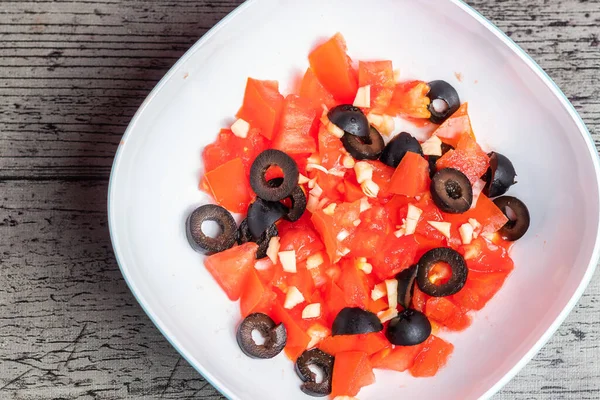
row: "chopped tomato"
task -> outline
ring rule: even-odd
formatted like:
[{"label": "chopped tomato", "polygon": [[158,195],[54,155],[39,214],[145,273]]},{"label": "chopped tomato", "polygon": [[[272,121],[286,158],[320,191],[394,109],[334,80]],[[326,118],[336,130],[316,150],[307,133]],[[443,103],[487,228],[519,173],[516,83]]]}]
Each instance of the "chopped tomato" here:
[{"label": "chopped tomato", "polygon": [[248,274],[254,265],[258,245],[254,243],[250,242],[207,257],[204,263],[206,268],[231,300],[235,301],[239,299]]},{"label": "chopped tomato", "polygon": [[380,190],[378,198],[384,199],[391,198],[392,195],[389,190],[391,182],[392,175],[394,174],[394,169],[381,162],[377,160],[373,161],[367,161],[373,168],[373,181],[379,186]]},{"label": "chopped tomato", "polygon": [[327,337],[318,345],[319,349],[334,356],[342,352],[355,351],[359,351],[364,352],[368,355],[374,354],[383,349],[392,346],[381,331],[377,333],[373,333],[356,335],[340,335]]},{"label": "chopped tomato", "polygon": [[[389,217],[391,226],[394,227],[402,224],[402,218],[406,218],[406,213],[407,207],[409,203],[414,202],[414,200],[405,196],[399,195],[394,195],[384,206],[388,212]],[[401,216],[399,212],[400,210],[404,210],[404,215]]]},{"label": "chopped tomato", "polygon": [[203,158],[205,174],[217,168],[223,164],[236,158],[241,158],[246,170],[246,175],[249,176],[249,171],[252,163],[258,154],[269,148],[269,143],[267,139],[261,135],[259,129],[251,128],[246,138],[241,138],[236,136],[228,129],[222,129],[214,142],[206,146],[203,151]]},{"label": "chopped tomato", "polygon": [[486,273],[474,271],[469,271],[465,285],[459,292],[452,296],[453,301],[466,309],[479,310],[483,308],[487,303],[498,291],[502,286],[509,272],[502,272]]},{"label": "chopped tomato", "polygon": [[427,317],[451,330],[458,331],[466,329],[471,323],[471,319],[461,308],[445,297],[432,297],[427,300],[425,311]]},{"label": "chopped tomato", "polygon": [[346,304],[344,300],[344,293],[340,287],[336,285],[333,281],[331,281],[325,285],[325,289],[323,293],[323,297],[325,301],[326,308],[328,312],[328,320],[331,324],[336,316],[342,309],[346,307]]},{"label": "chopped tomato", "polygon": [[332,95],[319,81],[313,70],[309,67],[306,71],[301,83],[300,92],[300,96],[309,100],[316,110],[321,110],[322,105],[325,105],[328,109],[335,106],[336,102]]},{"label": "chopped tomato", "polygon": [[352,61],[346,53],[346,44],[342,35],[338,33],[331,38],[316,48],[310,53],[309,58],[310,66],[321,83],[334,97],[337,100],[344,103],[352,103],[357,91],[358,85],[356,73],[352,67]]},{"label": "chopped tomato", "polygon": [[326,248],[326,251],[330,261],[334,262],[337,258],[338,243],[336,238],[337,234],[334,230],[333,221],[333,217],[325,214],[322,210],[318,210],[313,213],[311,219],[317,231],[320,235]]},{"label": "chopped tomato", "polygon": [[435,375],[440,368],[445,365],[454,348],[452,344],[447,342],[440,338],[433,335],[431,335],[425,343],[423,348],[415,359],[413,366],[408,369],[413,377],[427,377]]},{"label": "chopped tomato", "polygon": [[330,133],[322,126],[321,127],[318,133],[318,144],[319,154],[321,158],[321,164],[324,168],[329,169],[335,167],[342,154],[343,145],[339,139]]},{"label": "chopped tomato", "polygon": [[290,359],[295,360],[307,347],[310,341],[310,337],[300,326],[283,306],[279,303],[275,303],[271,312],[273,320],[277,323],[283,323],[286,328],[287,340],[286,347],[286,353]]},{"label": "chopped tomato", "polygon": [[340,278],[339,284],[344,293],[345,304],[349,307],[358,307],[366,309],[369,303],[370,297],[370,291],[364,273],[356,268],[353,260],[347,260],[342,267],[342,274]]},{"label": "chopped tomato", "polygon": [[304,261],[307,257],[324,249],[324,246],[318,233],[312,227],[299,227],[294,229],[290,229],[280,233],[280,251],[285,251],[294,250],[298,262]]},{"label": "chopped tomato", "polygon": [[508,221],[508,219],[502,211],[497,207],[493,201],[483,194],[480,194],[477,200],[475,207],[462,214],[444,214],[444,220],[452,223],[457,230],[462,224],[467,223],[471,219],[475,219],[482,227],[482,232],[487,232],[491,233],[495,232],[505,225]]},{"label": "chopped tomato", "polygon": [[472,184],[478,181],[485,173],[489,166],[489,158],[486,154],[472,137],[468,135],[463,135],[456,146],[456,150],[450,150],[439,159],[436,164],[438,169],[449,168],[457,169],[467,176]]},{"label": "chopped tomato", "polygon": [[428,108],[430,100],[427,96],[430,89],[426,82],[419,81],[410,81],[406,82],[403,82],[396,85],[391,100],[389,108],[388,106],[387,114],[405,116],[413,118],[427,119],[430,118],[431,114]]},{"label": "chopped tomato", "polygon": [[395,87],[394,75],[392,61],[374,61],[370,62],[360,61],[358,70],[359,88],[370,84],[370,92],[371,110],[376,113],[383,114],[389,106]]},{"label": "chopped tomato", "polygon": [[455,147],[456,147],[461,137],[466,135],[474,139],[476,139],[472,129],[470,119],[468,113],[468,103],[463,103],[457,111],[449,118],[445,121],[435,130],[433,134],[439,137],[443,142]]},{"label": "chopped tomato", "polygon": [[414,235],[404,236],[397,238],[393,235],[388,235],[388,239],[378,253],[372,260],[373,271],[378,278],[382,280],[390,278],[394,276],[401,271],[409,267],[414,261],[418,245],[415,240]]},{"label": "chopped tomato", "polygon": [[248,206],[253,196],[241,158],[236,158],[205,174],[205,180],[216,202],[231,212],[235,212],[239,213],[247,211]]},{"label": "chopped tomato", "polygon": [[321,198],[326,198],[333,202],[339,202],[343,200],[343,195],[338,189],[340,185],[344,183],[344,178],[342,177],[327,174],[322,171],[317,171],[316,175],[317,179],[317,183],[323,191]]},{"label": "chopped tomato", "polygon": [[413,366],[416,357],[424,347],[424,343],[419,345],[411,346],[396,346],[393,348],[386,348],[373,355],[370,359],[373,368],[392,370],[403,372]]},{"label": "chopped tomato", "polygon": [[499,246],[489,243],[480,236],[468,245],[464,245],[459,248],[459,252],[464,255],[466,260],[469,271],[486,272],[509,272],[513,270],[515,264],[504,247]]},{"label": "chopped tomato", "polygon": [[282,150],[289,154],[310,154],[316,152],[317,148],[315,139],[318,131],[318,124],[317,113],[309,101],[302,98],[296,95],[292,94],[286,97],[283,109],[280,128],[273,140],[272,148]]},{"label": "chopped tomato", "polygon": [[388,234],[392,231],[393,227],[390,223],[390,220],[387,209],[382,206],[376,205],[360,214],[360,222],[351,240],[350,248],[353,256],[360,257],[365,257],[370,258],[375,257],[386,240]]},{"label": "chopped tomato", "polygon": [[396,169],[391,179],[389,190],[392,193],[402,195],[409,197],[414,197],[421,194],[429,189],[429,167],[428,163],[423,157],[416,153],[411,152],[407,152]]},{"label": "chopped tomato", "polygon": [[240,309],[242,317],[245,317],[250,314],[256,312],[269,313],[276,298],[276,296],[260,279],[255,269],[251,268],[244,284],[240,299]]},{"label": "chopped tomato", "polygon": [[344,191],[345,201],[350,202],[354,202],[363,198],[365,195],[359,185],[353,183],[348,179],[344,179]]},{"label": "chopped tomato", "polygon": [[284,100],[282,95],[279,92],[277,81],[264,81],[248,78],[244,96],[243,104],[238,112],[237,117],[243,119],[249,123],[251,127],[258,128],[263,136],[270,140],[278,129]]},{"label": "chopped tomato", "polygon": [[418,285],[414,285],[412,303],[413,308],[421,312],[425,312],[426,303],[430,296],[429,296],[423,292],[419,289]]},{"label": "chopped tomato", "polygon": [[376,314],[389,308],[389,306],[386,298],[385,297],[374,301],[371,299],[367,308],[367,310],[371,312]]},{"label": "chopped tomato", "polygon": [[367,354],[363,352],[353,351],[338,353],[335,357],[332,380],[332,387],[331,398],[338,396],[356,396],[362,387],[369,385],[375,382],[375,377]]},{"label": "chopped tomato", "polygon": [[306,302],[308,303],[312,302],[312,293],[314,292],[315,288],[314,282],[310,273],[304,265],[297,267],[296,273],[291,273],[287,275],[286,280],[288,287],[295,286],[302,294]]}]

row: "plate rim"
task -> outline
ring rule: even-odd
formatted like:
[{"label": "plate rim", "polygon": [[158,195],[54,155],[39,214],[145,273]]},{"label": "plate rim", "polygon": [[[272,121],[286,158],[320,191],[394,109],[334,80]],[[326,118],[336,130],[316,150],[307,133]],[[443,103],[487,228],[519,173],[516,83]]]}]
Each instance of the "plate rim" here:
[{"label": "plate rim", "polygon": [[[148,305],[134,283],[121,259],[121,252],[114,231],[115,222],[111,200],[114,196],[114,184],[122,156],[122,145],[134,129],[147,106],[167,83],[174,77],[181,67],[217,33],[241,13],[261,0],[247,0],[233,10],[210,29],[195,43],[184,54],[159,81],[142,103],[126,128],[114,157],[109,180],[107,198],[108,225],[111,242],[117,263],[125,281],[134,297],[148,317],[162,335],[193,368],[209,383],[229,400],[238,399],[235,394],[200,363],[193,361],[192,357],[174,337],[166,332],[170,331]],[[449,2],[466,13],[493,34],[524,62],[552,92],[567,111],[577,127],[586,144],[591,156],[596,178],[596,188],[600,193],[600,157],[594,143],[590,132],[580,115],[557,84],[529,54],[492,22],[463,0],[440,0]],[[541,349],[557,331],[578,302],[591,280],[600,259],[600,216],[599,214],[596,239],[590,260],[583,277],[570,299],[554,321],[535,343],[506,374],[479,397],[486,400],[494,395],[511,380]]]}]

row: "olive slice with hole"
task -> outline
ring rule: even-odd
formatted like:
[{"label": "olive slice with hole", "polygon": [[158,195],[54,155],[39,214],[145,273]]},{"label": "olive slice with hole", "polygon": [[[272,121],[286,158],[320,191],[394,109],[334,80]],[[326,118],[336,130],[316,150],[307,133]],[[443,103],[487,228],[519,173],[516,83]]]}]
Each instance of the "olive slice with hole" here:
[{"label": "olive slice with hole", "polygon": [[[277,325],[268,315],[260,313],[254,313],[247,316],[240,324],[237,331],[236,338],[239,346],[243,353],[252,358],[268,359],[274,357],[282,351],[287,342],[287,335],[285,326],[282,324]],[[253,331],[257,331],[264,339],[264,344],[257,344],[253,337]]]},{"label": "olive slice with hole", "polygon": [[460,105],[460,98],[455,88],[447,82],[442,80],[438,80],[429,82],[430,91],[427,95],[431,101],[428,107],[431,114],[430,121],[436,124],[441,124],[459,109]]},{"label": "olive slice with hole", "polygon": [[436,172],[433,177],[431,182],[430,189],[432,199],[438,208],[443,212],[457,214],[463,213],[469,210],[472,204],[473,198],[473,192],[471,184],[468,178],[461,172],[452,168],[445,168]]},{"label": "olive slice with hole", "polygon": [[248,223],[247,219],[244,219],[240,224],[238,228],[238,232],[237,243],[241,245],[248,242],[253,242],[257,244],[258,248],[256,256],[256,259],[261,259],[267,257],[266,251],[267,251],[269,244],[271,238],[278,236],[278,230],[275,224],[271,225],[260,237],[259,239],[254,238],[249,230]]},{"label": "olive slice with hole", "polygon": [[504,240],[511,241],[516,241],[525,235],[530,225],[530,215],[527,206],[520,200],[511,196],[503,196],[492,200],[496,205],[506,216],[509,220],[498,232]]},{"label": "olive slice with hole", "polygon": [[[303,382],[301,389],[305,394],[315,397],[321,397],[329,395],[332,390],[332,381],[334,360],[333,356],[316,348],[304,351],[297,360],[295,364],[295,369],[297,374]],[[322,378],[318,383],[317,375],[309,367],[320,369]]]},{"label": "olive slice with hole", "polygon": [[429,320],[422,312],[412,309],[407,309],[399,313],[399,315],[391,320],[388,326],[385,334],[390,343],[400,346],[413,346],[424,342],[430,336],[432,328]]},{"label": "olive slice with hole", "polygon": [[[435,297],[443,297],[452,295],[460,291],[465,284],[468,274],[466,263],[462,255],[456,251],[450,248],[441,247],[427,251],[418,261],[416,281],[421,291],[428,295]],[[445,263],[450,267],[451,275],[449,279],[444,283],[439,284],[432,282],[429,275],[434,266],[439,263]]]},{"label": "olive slice with hole", "polygon": [[490,161],[490,165],[484,177],[486,184],[483,190],[483,193],[490,198],[498,197],[506,193],[511,186],[515,184],[516,172],[512,163],[506,156],[496,152],[492,152],[488,154]]},{"label": "olive slice with hole", "polygon": [[332,326],[332,336],[339,335],[354,335],[381,331],[384,327],[376,314],[357,307],[346,307],[340,311],[334,320]]},{"label": "olive slice with hole", "polygon": [[[237,228],[236,223],[232,215],[224,208],[220,206],[211,204],[207,204],[199,207],[190,214],[186,221],[186,235],[192,248],[200,253],[209,255],[229,249],[235,244],[237,232]],[[220,229],[220,233],[216,237],[211,237],[205,234],[202,226],[205,221],[212,221],[217,223]]]},{"label": "olive slice with hole", "polygon": [[380,161],[389,166],[395,168],[399,165],[405,154],[409,151],[423,156],[422,148],[418,140],[408,133],[406,132],[402,132],[397,135],[386,145],[381,154]]},{"label": "olive slice with hole", "polygon": [[361,109],[350,104],[342,104],[331,109],[328,113],[328,119],[335,125],[348,134],[360,137],[365,137],[369,136],[369,129],[370,125],[365,115]]},{"label": "olive slice with hole", "polygon": [[[440,156],[435,156],[432,155],[428,156],[428,161],[430,174],[430,178],[433,178],[434,175],[437,171],[437,161],[442,157]],[[441,146],[442,156],[446,154],[449,150],[454,150],[454,147],[445,143],[442,143]]]},{"label": "olive slice with hole", "polygon": [[[306,209],[307,201],[306,195],[304,191],[299,184],[286,199],[290,199],[291,207],[287,213],[284,217],[287,220],[293,222],[297,221],[302,216]],[[279,186],[283,182],[283,178],[274,178],[269,180],[268,184],[275,187]]]},{"label": "olive slice with hole", "polygon": [[375,127],[371,126],[368,138],[362,138],[345,133],[341,139],[342,144],[351,156],[358,160],[375,160],[379,158],[385,146],[383,138]]},{"label": "olive slice with hole", "polygon": [[256,200],[249,206],[248,211],[247,220],[249,231],[255,239],[259,239],[263,234],[270,227],[276,222],[287,214],[289,210],[281,203],[277,201],[276,202],[266,201],[260,198],[256,198]]},{"label": "olive slice with hole", "polygon": [[398,302],[403,307],[406,309],[410,307],[414,291],[414,284],[416,279],[417,271],[417,265],[415,264],[397,274],[396,278],[398,282],[397,294]]},{"label": "olive slice with hole", "polygon": [[[259,154],[254,161],[250,170],[250,185],[259,198],[269,201],[276,202],[281,200],[291,195],[293,190],[298,184],[299,172],[296,162],[284,152],[273,149],[268,149]],[[279,186],[271,186],[266,180],[265,175],[268,169],[274,166],[279,167],[283,173],[283,177]]]}]

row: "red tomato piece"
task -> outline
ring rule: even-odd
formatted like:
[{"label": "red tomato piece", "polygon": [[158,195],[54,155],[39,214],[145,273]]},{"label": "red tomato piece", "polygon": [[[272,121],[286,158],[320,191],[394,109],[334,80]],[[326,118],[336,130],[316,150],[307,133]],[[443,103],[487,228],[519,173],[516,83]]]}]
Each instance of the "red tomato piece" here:
[{"label": "red tomato piece", "polygon": [[353,202],[357,201],[361,199],[365,196],[362,190],[358,185],[353,183],[348,179],[344,179],[344,194],[346,202]]},{"label": "red tomato piece", "polygon": [[421,312],[425,312],[426,303],[427,301],[430,297],[419,289],[418,285],[414,285],[414,291],[412,300],[412,304],[413,308]]},{"label": "red tomato piece", "polygon": [[331,324],[337,315],[342,309],[346,307],[346,304],[344,300],[344,293],[337,284],[331,281],[324,286],[323,297],[325,301],[325,305],[327,310],[327,318],[330,324]]},{"label": "red tomato piece", "polygon": [[236,158],[241,158],[246,170],[246,175],[249,176],[249,171],[252,163],[258,154],[269,148],[269,142],[265,137],[261,135],[259,129],[251,128],[246,138],[240,138],[236,136],[228,129],[222,129],[214,142],[206,146],[203,151],[203,160],[205,173],[212,171],[223,164]]},{"label": "red tomato piece", "polygon": [[389,307],[388,303],[385,297],[374,301],[371,299],[367,308],[367,310],[371,312],[376,314],[382,311],[386,311]]},{"label": "red tomato piece", "polygon": [[271,312],[273,320],[277,323],[283,323],[286,328],[287,338],[286,353],[290,359],[295,360],[307,347],[310,341],[310,336],[305,332],[288,311],[279,303],[275,303]]},{"label": "red tomato piece", "polygon": [[391,345],[382,332],[372,333],[356,335],[344,335],[330,336],[324,339],[319,345],[319,349],[334,356],[342,352],[359,351],[366,353],[367,355],[371,355],[391,346]]},{"label": "red tomato piece", "polygon": [[376,113],[383,114],[389,106],[395,87],[394,74],[391,60],[377,61],[368,62],[360,61],[358,70],[359,88],[370,84],[370,90],[371,110]]},{"label": "red tomato piece", "polygon": [[468,113],[468,103],[463,103],[457,111],[449,118],[440,125],[433,133],[437,136],[444,142],[454,147],[456,147],[461,137],[467,135],[474,139],[475,138]]},{"label": "red tomato piece", "polygon": [[264,81],[248,78],[244,96],[243,104],[236,116],[248,122],[252,127],[260,129],[261,134],[270,140],[278,129],[284,100],[282,95],[279,92],[277,81]]},{"label": "red tomato piece", "polygon": [[297,228],[288,230],[280,233],[280,251],[285,251],[294,250],[296,254],[297,263],[303,261],[308,257],[324,249],[324,246],[318,233],[312,227],[299,227]]},{"label": "red tomato piece", "polygon": [[423,348],[415,359],[413,366],[408,369],[413,377],[427,377],[434,376],[440,368],[446,364],[448,358],[453,351],[454,347],[451,343],[449,343],[438,337],[431,335],[427,340]]},{"label": "red tomato piece", "polygon": [[260,279],[255,269],[251,268],[243,288],[240,299],[240,309],[242,317],[244,318],[250,314],[256,312],[269,313],[276,298],[276,295]]},{"label": "red tomato piece", "polygon": [[320,235],[325,246],[328,257],[333,263],[337,258],[338,242],[336,237],[337,233],[334,229],[334,220],[332,216],[326,215],[322,210],[318,210],[312,214],[311,222],[312,221],[315,228]]},{"label": "red tomato piece", "polygon": [[443,214],[444,220],[452,223],[454,228],[458,229],[462,224],[466,223],[471,219],[477,220],[482,227],[482,232],[488,232],[492,233],[497,231],[507,223],[508,219],[501,210],[497,207],[493,201],[483,194],[480,194],[477,200],[475,207],[462,214]]},{"label": "red tomato piece", "polygon": [[407,152],[396,169],[391,179],[389,190],[392,193],[409,197],[414,197],[429,190],[430,181],[429,176],[429,167],[428,163],[423,157],[416,153],[411,152]]},{"label": "red tomato piece", "polygon": [[352,67],[352,61],[346,53],[346,44],[342,35],[338,33],[327,41],[316,48],[310,53],[309,58],[310,66],[321,83],[334,97],[337,100],[344,103],[352,103],[356,94],[358,87],[358,81],[356,73]]},{"label": "red tomato piece", "polygon": [[[394,195],[384,206],[388,213],[390,223],[392,227],[394,227],[402,224],[402,218],[406,218],[407,205],[414,201],[414,200],[405,196],[399,195]],[[402,209],[404,213],[403,215],[399,214]]]},{"label": "red tomato piece", "polygon": [[489,166],[489,158],[486,154],[472,137],[468,135],[463,135],[456,146],[456,150],[450,150],[437,161],[436,165],[438,169],[449,168],[457,169],[467,176],[472,184],[476,183],[487,170]]},{"label": "red tomato piece", "polygon": [[332,95],[319,81],[313,70],[309,67],[306,71],[301,83],[300,92],[300,96],[309,100],[316,110],[320,110],[323,104],[329,109],[335,106],[336,102]]},{"label": "red tomato piece", "polygon": [[310,273],[303,264],[297,267],[296,273],[291,273],[287,275],[286,279],[288,287],[295,286],[302,294],[307,304],[313,302],[312,295],[315,289],[315,286],[312,277]]},{"label": "red tomato piece", "polygon": [[317,179],[317,183],[323,191],[321,198],[326,198],[333,202],[339,202],[343,200],[343,195],[338,188],[339,188],[341,183],[343,187],[344,178],[342,177],[327,174],[321,171],[317,171],[316,175]]},{"label": "red tomato piece", "polygon": [[342,155],[343,145],[339,139],[330,133],[322,126],[321,127],[318,133],[318,144],[319,154],[321,157],[321,165],[327,169],[331,169],[337,164],[340,157]]},{"label": "red tomato piece", "polygon": [[216,202],[231,212],[241,213],[246,212],[249,204],[253,196],[245,170],[244,166],[240,158],[236,158],[205,174],[205,180]]},{"label": "red tomato piece", "polygon": [[318,131],[318,124],[317,113],[310,102],[296,95],[292,94],[286,97],[283,109],[279,131],[275,136],[273,140],[272,148],[282,150],[289,154],[310,154],[316,152],[317,148],[315,139]]},{"label": "red tomato piece", "polygon": [[392,115],[398,115],[420,119],[426,119],[430,118],[431,114],[428,108],[430,100],[427,96],[430,89],[426,82],[418,81],[408,81],[396,85],[388,109],[386,113]]},{"label": "red tomato piece", "polygon": [[421,344],[413,346],[396,346],[393,348],[386,348],[373,355],[370,359],[373,368],[392,370],[400,372],[403,372],[413,366],[416,357],[424,347],[424,344]]},{"label": "red tomato piece", "polygon": [[392,197],[392,195],[389,190],[392,176],[394,173],[394,168],[388,166],[377,160],[370,160],[366,161],[373,167],[373,181],[379,186],[380,190],[378,195],[378,199],[388,199]]},{"label": "red tomato piece", "polygon": [[418,245],[415,240],[414,235],[404,236],[397,238],[393,235],[389,235],[384,245],[372,261],[373,271],[380,280],[391,278],[401,271],[409,267],[415,261],[415,257]]},{"label": "red tomato piece", "polygon": [[367,354],[363,352],[351,351],[339,353],[335,357],[332,380],[332,389],[331,398],[338,396],[356,396],[362,387],[369,385],[375,382],[375,377]]},{"label": "red tomato piece", "polygon": [[360,214],[360,223],[352,237],[350,246],[351,252],[355,257],[365,257],[370,258],[375,257],[383,246],[388,234],[392,231],[393,227],[390,224],[390,220],[388,210],[382,206],[374,205],[369,209]]},{"label": "red tomato piece", "polygon": [[358,307],[366,309],[370,301],[370,291],[363,271],[357,269],[354,265],[354,260],[348,260],[342,267],[342,274],[340,278],[339,284],[344,293],[344,299],[347,307]]},{"label": "red tomato piece", "polygon": [[239,299],[248,274],[254,265],[258,245],[254,243],[249,242],[210,256],[205,259],[205,267],[225,292],[231,301],[235,301]]},{"label": "red tomato piece", "polygon": [[425,311],[427,317],[441,325],[442,325],[453,331],[460,331],[466,329],[471,323],[471,319],[460,307],[456,305],[450,300],[444,297],[432,297],[427,300]]},{"label": "red tomato piece", "polygon": [[514,262],[510,257],[507,250],[503,247],[494,245],[479,237],[470,244],[461,246],[458,251],[466,257],[467,264],[469,271],[486,272],[503,272],[507,273],[513,270],[514,266]]},{"label": "red tomato piece", "polygon": [[452,296],[452,300],[464,308],[472,310],[481,310],[487,303],[501,288],[509,272],[503,272],[485,273],[474,271],[469,271],[465,285],[459,292]]}]

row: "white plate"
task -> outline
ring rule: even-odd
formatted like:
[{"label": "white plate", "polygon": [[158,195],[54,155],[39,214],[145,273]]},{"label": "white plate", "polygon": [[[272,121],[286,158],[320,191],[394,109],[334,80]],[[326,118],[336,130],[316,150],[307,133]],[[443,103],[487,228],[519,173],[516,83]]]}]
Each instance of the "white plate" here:
[{"label": "white plate", "polygon": [[[599,200],[599,168],[595,147],[581,119],[559,89],[529,57],[488,21],[458,0],[328,0],[251,0],[237,9],[202,38],[163,79],[141,107],[128,128],[115,160],[109,190],[109,220],[114,249],[125,279],[145,311],[177,350],[218,389],[231,399],[303,399],[292,364],[281,353],[275,360],[259,361],[243,357],[235,341],[234,330],[239,318],[237,303],[230,303],[202,265],[202,257],[191,250],[184,235],[184,220],[191,209],[208,200],[197,188],[202,168],[201,151],[231,119],[241,104],[246,78],[278,79],[284,91],[295,75],[307,68],[307,55],[317,41],[340,31],[346,38],[353,59],[392,59],[405,77],[417,76],[424,80],[444,79],[455,84],[463,100],[469,101],[474,130],[482,143],[511,157],[519,174],[519,184],[510,192],[528,203],[533,219],[529,233],[513,250],[516,268],[498,295],[477,315],[471,328],[459,334],[443,335],[455,344],[455,351],[446,368],[432,379],[414,379],[405,374],[377,371],[377,383],[360,392],[360,399],[432,398],[467,399],[490,396],[515,375],[555,331],[578,300],[591,277],[598,258]],[[462,82],[458,82],[455,73],[462,73]]]}]

